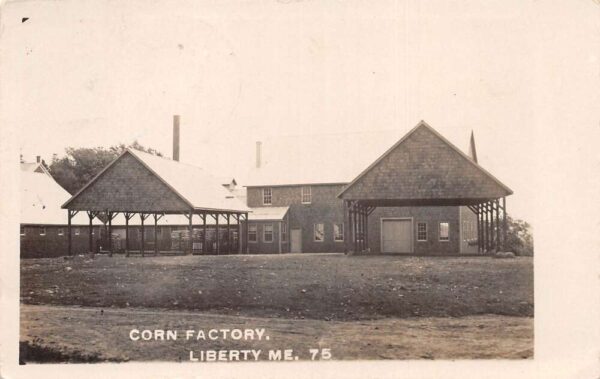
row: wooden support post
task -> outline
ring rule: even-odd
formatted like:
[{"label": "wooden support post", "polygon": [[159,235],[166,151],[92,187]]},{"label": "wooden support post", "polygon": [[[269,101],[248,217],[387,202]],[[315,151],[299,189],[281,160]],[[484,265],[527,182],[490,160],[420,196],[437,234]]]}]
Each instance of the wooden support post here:
[{"label": "wooden support post", "polygon": [[227,226],[227,254],[231,254],[231,239],[230,220],[230,214],[228,213],[226,214]]},{"label": "wooden support post", "polygon": [[507,235],[507,231],[508,227],[507,220],[506,201],[506,197],[503,197],[502,203],[504,204],[502,205],[503,211],[503,250],[506,251],[508,250]]},{"label": "wooden support post", "polygon": [[158,216],[156,213],[153,215],[154,221],[154,246],[155,254],[157,257],[159,252],[158,243],[158,239],[157,235],[158,227]]},{"label": "wooden support post", "polygon": [[242,254],[243,250],[243,234],[241,218],[241,214],[237,214],[238,230],[238,254]]},{"label": "wooden support post", "polygon": [[500,203],[498,199],[495,200],[496,214],[496,245],[495,247],[497,252],[500,251],[501,245],[500,222],[499,214],[500,212]]},{"label": "wooden support post", "polygon": [[188,219],[189,242],[189,246],[188,244],[189,250],[189,254],[192,255],[193,253],[193,210],[190,210],[189,216]]},{"label": "wooden support post", "polygon": [[494,217],[493,212],[493,203],[491,200],[490,202],[488,202],[489,216],[489,220],[488,241],[489,246],[488,250],[490,251],[490,253],[493,248],[494,244],[494,234],[493,221]]},{"label": "wooden support post", "polygon": [[140,250],[141,255],[143,258],[145,253],[144,246],[145,237],[144,228],[144,222],[146,217],[147,217],[144,213],[140,213],[141,227],[141,231]]},{"label": "wooden support post", "polygon": [[487,233],[488,228],[487,217],[488,214],[487,203],[484,203],[482,207],[483,207],[483,253],[487,253],[488,248]]},{"label": "wooden support post", "polygon": [[354,225],[353,218],[354,216],[351,202],[349,202],[348,211],[349,226],[348,230],[349,234],[349,251],[354,252],[355,252],[356,249],[354,243]]},{"label": "wooden support post", "polygon": [[203,234],[202,249],[202,253],[205,254],[206,254],[207,250],[207,236],[206,217],[206,213],[202,213],[203,227]]},{"label": "wooden support post", "polygon": [[361,230],[360,237],[361,235],[360,248],[362,253],[365,249],[365,212],[363,207],[361,207],[360,210],[360,226]]},{"label": "wooden support post", "polygon": [[483,253],[484,250],[483,245],[483,210],[481,204],[480,204],[478,205],[477,206],[477,211],[478,231],[478,249],[479,253]]},{"label": "wooden support post", "polygon": [[368,218],[369,214],[368,211],[365,211],[365,249],[369,250],[369,233],[368,222]]},{"label": "wooden support post", "polygon": [[489,253],[492,248],[492,245],[490,240],[491,230],[490,225],[491,227],[490,220],[490,204],[488,201],[485,205],[485,243],[486,241],[485,247],[488,253]]},{"label": "wooden support post", "polygon": [[94,212],[88,210],[87,215],[88,213],[89,223],[89,239],[88,252],[93,255],[94,251],[93,250],[93,224]]},{"label": "wooden support post", "polygon": [[219,255],[220,253],[220,245],[219,226],[219,213],[216,213],[216,254]]},{"label": "wooden support post", "polygon": [[127,212],[124,213],[125,221],[125,256],[128,257],[129,255],[129,222],[130,218],[134,215]]},{"label": "wooden support post", "polygon": [[72,211],[68,209],[68,256],[72,256],[73,255],[72,248],[72,220],[73,214],[72,216]]},{"label": "wooden support post", "polygon": [[357,210],[356,212],[355,206],[353,206],[352,213],[353,232],[354,252],[357,253],[358,251],[358,217]]},{"label": "wooden support post", "polygon": [[351,250],[350,247],[350,217],[348,201],[344,200],[343,202],[344,206],[344,214],[343,227],[345,251],[347,253]]},{"label": "wooden support post", "polygon": [[106,212],[108,219],[108,253],[109,257],[112,257],[113,252],[112,239],[112,222],[113,216],[114,218],[113,212],[109,211]]},{"label": "wooden support post", "polygon": [[244,219],[246,225],[245,230],[246,230],[245,235],[245,251],[247,255],[249,252],[249,242],[248,244],[249,238],[249,221],[248,214],[247,212],[243,215],[245,216]]}]

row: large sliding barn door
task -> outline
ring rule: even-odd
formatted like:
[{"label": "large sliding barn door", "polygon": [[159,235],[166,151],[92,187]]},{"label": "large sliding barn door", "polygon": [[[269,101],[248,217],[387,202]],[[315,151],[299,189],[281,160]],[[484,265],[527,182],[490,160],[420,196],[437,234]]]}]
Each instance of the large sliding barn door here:
[{"label": "large sliding barn door", "polygon": [[382,253],[413,253],[413,246],[412,219],[382,219],[381,230]]}]

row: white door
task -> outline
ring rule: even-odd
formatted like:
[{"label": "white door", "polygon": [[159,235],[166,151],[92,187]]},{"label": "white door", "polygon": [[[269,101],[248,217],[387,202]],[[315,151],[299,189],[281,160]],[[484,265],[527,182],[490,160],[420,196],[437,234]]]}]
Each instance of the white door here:
[{"label": "white door", "polygon": [[301,253],[302,251],[302,233],[301,229],[291,229],[291,244],[290,251],[293,253]]},{"label": "white door", "polygon": [[385,220],[382,220],[382,226],[381,230],[382,252],[387,253],[412,253],[412,219],[395,219]]}]

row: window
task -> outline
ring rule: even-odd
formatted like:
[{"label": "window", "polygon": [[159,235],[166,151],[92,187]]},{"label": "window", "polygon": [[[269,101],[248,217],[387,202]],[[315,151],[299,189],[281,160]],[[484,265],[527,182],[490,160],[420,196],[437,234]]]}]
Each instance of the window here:
[{"label": "window", "polygon": [[20,234],[21,236],[25,236],[26,232],[25,233],[25,228],[24,226],[20,226]]},{"label": "window", "polygon": [[272,203],[272,188],[264,188],[263,191],[263,205],[271,205]]},{"label": "window", "polygon": [[449,241],[449,223],[445,222],[441,222],[440,225],[440,229],[439,240],[442,241]]},{"label": "window", "polygon": [[418,222],[417,225],[417,241],[427,241],[427,224],[424,222]]},{"label": "window", "polygon": [[75,228],[74,230],[74,234],[77,236],[80,235],[80,230],[79,228]]},{"label": "window", "polygon": [[255,225],[249,225],[248,228],[248,242],[253,243],[257,242],[257,226]]},{"label": "window", "polygon": [[307,186],[305,186],[301,188],[301,202],[304,204],[310,204],[311,202],[311,187]]},{"label": "window", "polygon": [[314,241],[317,242],[323,242],[324,240],[324,224],[322,223],[316,223],[318,224],[314,224]]},{"label": "window", "polygon": [[333,225],[333,229],[334,241],[339,242],[345,241],[344,240],[344,225],[341,223],[334,223]]},{"label": "window", "polygon": [[57,232],[57,233],[59,236],[63,236],[64,234],[64,230],[63,228],[59,228]]},{"label": "window", "polygon": [[271,224],[265,224],[263,227],[263,240],[265,243],[269,243],[273,242],[273,225]]},{"label": "window", "polygon": [[40,236],[45,236],[46,234],[46,228],[44,227],[40,227]]},{"label": "window", "polygon": [[282,222],[281,225],[281,238],[282,242],[286,242],[287,241],[287,237],[288,231],[287,232],[288,226],[286,222]]}]

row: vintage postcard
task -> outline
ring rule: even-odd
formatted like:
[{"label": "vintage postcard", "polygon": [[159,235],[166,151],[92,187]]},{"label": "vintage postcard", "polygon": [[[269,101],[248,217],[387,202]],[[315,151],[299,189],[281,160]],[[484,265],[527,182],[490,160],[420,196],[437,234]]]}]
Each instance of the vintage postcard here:
[{"label": "vintage postcard", "polygon": [[[561,232],[585,245],[589,239],[570,218],[573,212],[550,191],[561,167],[597,174],[592,167],[579,165],[577,157],[592,153],[577,141],[577,156],[548,153],[574,140],[555,138],[558,129],[597,127],[598,74],[598,4],[591,0],[559,5],[551,2],[341,1],[6,1],[2,6],[0,43],[2,175],[10,185],[2,189],[4,271],[2,307],[7,307],[0,376],[8,378],[82,375],[161,377],[480,377],[484,369],[488,377],[598,377],[598,326],[571,333],[570,362],[554,358],[550,348],[561,349],[552,331],[580,330],[598,317],[597,259],[577,248],[555,254],[548,211],[565,218]],[[579,287],[590,291],[586,315],[566,314],[559,325],[552,318],[561,299],[584,304]],[[576,113],[570,109],[572,96],[584,97]],[[580,281],[558,285],[562,273]]]}]

